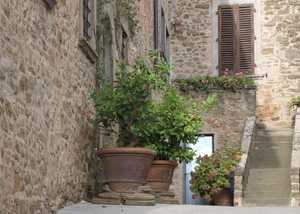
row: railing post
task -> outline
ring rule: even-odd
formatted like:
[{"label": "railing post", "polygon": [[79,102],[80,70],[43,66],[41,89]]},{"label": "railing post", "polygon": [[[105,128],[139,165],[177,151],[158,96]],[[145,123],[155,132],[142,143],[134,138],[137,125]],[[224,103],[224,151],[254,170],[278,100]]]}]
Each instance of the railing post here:
[{"label": "railing post", "polygon": [[243,133],[243,136],[241,144],[242,150],[242,156],[238,167],[235,172],[234,179],[234,206],[238,207],[243,205],[243,192],[248,180],[248,171],[249,171],[247,163],[248,159],[249,152],[255,129],[256,117],[255,116],[247,118],[244,129]]},{"label": "railing post", "polygon": [[291,178],[291,204],[289,204],[293,207],[299,207],[300,203],[300,108],[297,108],[295,118],[294,136],[293,139],[292,159],[291,164],[291,170],[290,174]]}]

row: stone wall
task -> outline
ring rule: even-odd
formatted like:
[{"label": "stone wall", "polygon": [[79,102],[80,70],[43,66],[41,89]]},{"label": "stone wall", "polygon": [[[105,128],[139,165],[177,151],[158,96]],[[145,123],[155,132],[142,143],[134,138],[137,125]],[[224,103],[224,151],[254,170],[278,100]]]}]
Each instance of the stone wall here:
[{"label": "stone wall", "polygon": [[88,173],[88,159],[91,148],[93,129],[90,121],[93,114],[93,106],[90,101],[89,96],[95,84],[95,66],[78,47],[79,35],[79,27],[80,1],[59,1],[53,10],[48,10],[43,0],[1,0],[0,5],[0,190],[0,213],[11,214],[21,214],[50,213],[69,201],[75,202],[80,200],[86,192]]},{"label": "stone wall", "polygon": [[[221,148],[226,141],[230,143],[240,144],[242,140],[245,123],[248,118],[255,116],[256,90],[240,90],[235,92],[231,91],[225,91],[217,90],[210,93],[215,93],[217,96],[217,101],[216,105],[212,108],[210,112],[206,113],[203,118],[204,124],[203,128],[201,130],[201,134],[214,134],[214,145],[215,149]],[[173,184],[171,188],[175,193],[177,198],[183,203],[184,185],[183,168],[179,166],[175,173],[174,180]],[[208,94],[204,92],[201,93],[197,92],[191,92],[192,95],[200,102],[206,98]]]},{"label": "stone wall", "polygon": [[211,57],[212,53],[212,17],[210,9],[211,5],[209,0],[184,0],[186,1],[175,0],[175,15],[173,15],[172,23],[171,48],[172,63],[175,69],[174,74],[177,78],[186,77],[197,74],[209,74],[211,71],[212,61]]},{"label": "stone wall", "polygon": [[172,48],[172,62],[175,67],[174,76],[180,78],[193,75],[205,74],[216,75],[218,74],[215,64],[218,61],[216,40],[217,25],[213,21],[217,21],[216,16],[216,5],[220,2],[224,4],[254,3],[256,9],[255,18],[255,61],[256,65],[255,74],[260,76],[267,74],[267,77],[257,79],[258,90],[257,91],[257,119],[258,123],[264,123],[271,126],[291,126],[291,122],[292,114],[288,112],[287,104],[291,97],[299,94],[300,90],[300,34],[298,33],[300,28],[300,2],[293,0],[228,0],[188,0],[182,1],[176,0],[176,11],[173,22]]},{"label": "stone wall", "polygon": [[[248,117],[255,116],[256,90],[241,90],[236,92],[228,91],[213,91],[217,96],[217,102],[211,111],[205,114],[204,118],[204,125],[202,129],[202,134],[215,134],[215,149],[219,148],[227,141],[230,143],[239,144],[241,143],[245,122]],[[199,100],[203,100],[206,95],[197,93],[193,95]]]},{"label": "stone wall", "polygon": [[285,126],[290,126],[292,114],[290,114],[287,108],[287,104],[292,96],[299,95],[300,89],[300,36],[299,32],[300,28],[300,2],[291,0],[282,0],[276,1],[268,0],[264,0],[259,3],[261,19],[259,21],[261,25],[260,43],[258,55],[259,55],[257,63],[258,66],[256,72],[258,74],[268,74],[268,78],[258,81],[257,100],[257,112],[258,120],[265,122],[278,123]]}]

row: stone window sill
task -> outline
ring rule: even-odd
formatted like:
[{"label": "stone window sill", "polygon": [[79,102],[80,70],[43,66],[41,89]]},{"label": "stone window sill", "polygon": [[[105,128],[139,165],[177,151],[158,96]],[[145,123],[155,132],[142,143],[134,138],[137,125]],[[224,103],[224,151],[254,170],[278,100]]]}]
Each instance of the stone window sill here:
[{"label": "stone window sill", "polygon": [[91,44],[84,38],[80,38],[79,41],[79,46],[81,49],[92,63],[95,63],[98,57],[97,53],[96,52],[95,48],[93,48]]}]

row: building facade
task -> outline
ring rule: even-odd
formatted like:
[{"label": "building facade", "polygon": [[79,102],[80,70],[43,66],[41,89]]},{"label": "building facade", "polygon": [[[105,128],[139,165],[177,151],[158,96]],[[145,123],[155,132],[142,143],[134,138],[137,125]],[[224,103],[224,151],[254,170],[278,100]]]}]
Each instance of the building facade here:
[{"label": "building facade", "polygon": [[[50,213],[69,203],[73,203],[101,191],[101,165],[95,154],[97,149],[114,144],[114,137],[102,130],[96,129],[92,123],[94,110],[90,97],[91,92],[103,81],[114,81],[119,59],[132,63],[137,56],[146,55],[149,50],[158,49],[175,68],[171,78],[179,79],[201,75],[221,75],[228,63],[222,54],[220,44],[226,33],[232,34],[232,38],[250,38],[251,42],[243,45],[249,49],[235,49],[230,54],[237,56],[236,51],[245,51],[245,59],[237,58],[229,62],[228,69],[239,68],[251,64],[250,74],[256,77],[257,91],[221,92],[218,107],[205,116],[205,124],[200,134],[213,134],[215,147],[220,146],[227,140],[240,144],[245,121],[248,117],[256,115],[258,123],[271,127],[291,127],[292,116],[287,107],[288,99],[300,93],[300,4],[293,0],[138,0],[17,0],[1,0],[0,5],[0,190],[0,213]],[[176,172],[172,188],[180,202],[185,203],[184,166],[180,166]],[[220,6],[231,6],[224,9],[224,23],[231,19],[226,19],[226,14],[246,24],[240,28],[228,32],[219,27]],[[250,34],[236,36],[236,32],[243,32],[244,27]],[[197,93],[193,95],[201,100],[206,94]],[[252,9],[244,12],[243,5],[251,5]],[[233,11],[233,5],[241,12],[237,15]],[[237,44],[231,43],[232,49]],[[252,24],[249,28],[247,20]]]}]

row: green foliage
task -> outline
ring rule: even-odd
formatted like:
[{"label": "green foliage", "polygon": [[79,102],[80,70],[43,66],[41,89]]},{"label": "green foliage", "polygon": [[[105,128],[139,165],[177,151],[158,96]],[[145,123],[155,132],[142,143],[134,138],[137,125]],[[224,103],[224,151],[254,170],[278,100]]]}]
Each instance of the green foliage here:
[{"label": "green foliage", "polygon": [[241,152],[240,147],[231,145],[226,143],[223,147],[215,152],[212,156],[206,156],[197,158],[197,166],[191,174],[190,187],[192,192],[200,196],[209,202],[213,196],[225,188],[230,187],[230,183],[229,178],[230,173],[234,171],[238,164],[241,156]]},{"label": "green foliage", "polygon": [[288,106],[290,110],[291,111],[297,108],[298,107],[300,107],[300,96],[295,96],[297,97],[294,97],[289,101]]},{"label": "green foliage", "polygon": [[201,105],[190,97],[182,96],[177,88],[169,86],[162,95],[162,99],[157,102],[153,102],[151,105],[151,112],[146,119],[148,123],[144,123],[144,126],[139,126],[139,128],[136,132],[145,144],[156,151],[157,155],[157,159],[164,160],[175,160],[180,162],[184,161],[188,162],[192,160],[195,154],[193,150],[185,145],[190,144],[195,144],[197,140],[200,129],[202,126],[202,113],[211,108],[215,101],[215,96],[209,96]]},{"label": "green foliage", "polygon": [[255,87],[255,83],[253,79],[247,76],[243,75],[225,75],[223,76],[199,76],[187,79],[178,79],[175,81],[179,88],[183,91],[195,90],[196,91],[203,91],[208,92],[211,90],[217,89],[226,90],[232,90],[234,91],[242,89],[250,89]]},{"label": "green foliage", "polygon": [[135,146],[140,142],[134,130],[138,130],[138,126],[142,126],[148,116],[152,102],[152,90],[160,90],[166,86],[171,67],[160,58],[153,54],[150,54],[150,61],[156,62],[156,65],[152,67],[148,65],[144,58],[138,58],[132,68],[124,64],[120,64],[117,74],[117,80],[115,86],[113,86],[109,83],[104,83],[100,89],[96,89],[92,95],[95,105],[96,112],[95,117],[95,124],[114,130],[117,123],[119,130],[116,132],[119,136],[119,144],[125,146]]}]

